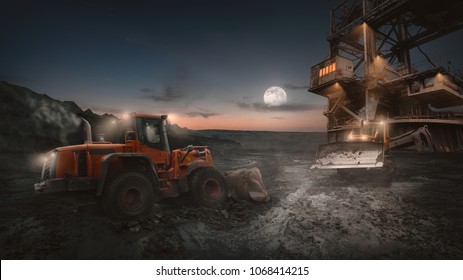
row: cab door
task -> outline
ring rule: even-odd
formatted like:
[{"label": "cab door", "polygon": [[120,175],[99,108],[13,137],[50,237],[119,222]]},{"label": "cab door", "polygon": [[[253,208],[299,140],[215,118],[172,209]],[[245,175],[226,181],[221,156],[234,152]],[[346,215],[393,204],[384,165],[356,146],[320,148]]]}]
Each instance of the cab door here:
[{"label": "cab door", "polygon": [[155,164],[158,169],[167,169],[167,167],[170,163],[170,151],[168,151],[168,143],[165,143],[166,140],[162,137],[162,129],[161,131],[162,120],[158,119],[142,118],[137,118],[137,126],[138,136],[140,144],[140,152],[145,154],[149,156]]}]

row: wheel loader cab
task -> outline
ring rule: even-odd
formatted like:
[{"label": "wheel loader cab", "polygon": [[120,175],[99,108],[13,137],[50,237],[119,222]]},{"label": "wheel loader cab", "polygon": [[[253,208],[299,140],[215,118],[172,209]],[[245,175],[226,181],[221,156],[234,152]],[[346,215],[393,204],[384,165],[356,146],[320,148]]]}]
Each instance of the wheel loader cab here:
[{"label": "wheel loader cab", "polygon": [[166,150],[161,140],[161,135],[160,130],[161,123],[158,119],[140,118],[136,118],[136,125],[137,129],[138,139],[141,143],[149,147],[160,150]]},{"label": "wheel loader cab", "polygon": [[131,114],[119,122],[114,142],[122,144],[125,144],[133,149],[132,151],[138,153],[143,153],[149,156],[156,165],[170,165],[170,149],[167,136],[166,123],[167,116],[156,116],[136,114]]}]

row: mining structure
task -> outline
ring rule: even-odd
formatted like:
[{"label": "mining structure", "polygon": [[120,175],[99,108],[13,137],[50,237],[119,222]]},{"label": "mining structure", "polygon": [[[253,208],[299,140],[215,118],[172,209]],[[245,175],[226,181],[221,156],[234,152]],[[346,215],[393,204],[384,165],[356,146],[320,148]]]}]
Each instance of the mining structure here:
[{"label": "mining structure", "polygon": [[[374,135],[379,129],[367,124],[381,125],[385,128],[379,130],[387,150],[402,149],[420,151],[445,152],[463,151],[463,82],[461,70],[456,69],[450,62],[429,57],[419,46],[440,38],[463,27],[463,1],[459,0],[424,1],[412,0],[389,0],[385,1],[363,0],[344,1],[332,9],[328,39],[330,47],[329,58],[311,68],[309,91],[329,99],[323,114],[328,118],[328,143],[344,142],[356,137],[360,139],[366,135]],[[415,57],[420,57],[424,61],[414,61]]]}]

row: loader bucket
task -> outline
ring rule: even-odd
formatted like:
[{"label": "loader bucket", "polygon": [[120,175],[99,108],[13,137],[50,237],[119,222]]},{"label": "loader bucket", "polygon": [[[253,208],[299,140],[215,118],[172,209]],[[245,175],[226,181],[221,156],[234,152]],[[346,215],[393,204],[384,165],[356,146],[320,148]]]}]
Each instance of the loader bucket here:
[{"label": "loader bucket", "polygon": [[319,146],[317,151],[316,162],[311,168],[328,169],[361,168],[369,168],[382,167],[384,163],[384,148],[383,143],[365,142],[339,142],[335,143],[325,144]]},{"label": "loader bucket", "polygon": [[267,202],[271,199],[267,191],[264,186],[261,173],[258,168],[255,167],[250,169],[242,169],[231,171],[225,173],[225,179],[229,187],[230,191],[229,196],[237,200],[242,200],[263,202]]}]

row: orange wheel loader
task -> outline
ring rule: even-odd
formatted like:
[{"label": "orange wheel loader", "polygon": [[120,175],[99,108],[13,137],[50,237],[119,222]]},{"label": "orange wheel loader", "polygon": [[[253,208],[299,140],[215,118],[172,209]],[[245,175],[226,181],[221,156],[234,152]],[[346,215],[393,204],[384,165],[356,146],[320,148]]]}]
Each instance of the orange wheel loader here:
[{"label": "orange wheel loader", "polygon": [[222,174],[215,168],[210,150],[205,146],[189,146],[185,148],[170,151],[167,133],[167,115],[160,116],[137,114],[132,114],[118,122],[115,126],[115,136],[112,142],[107,142],[102,139],[97,142],[91,142],[91,128],[86,120],[86,135],[90,135],[84,144],[56,148],[47,154],[42,169],[40,182],[34,185],[34,193],[39,194],[57,192],[67,192],[93,190],[97,199],[101,204],[106,213],[117,218],[127,218],[134,217],[148,213],[155,202],[167,197],[175,197],[185,192],[191,191],[196,201],[206,207],[221,208],[229,195],[228,187]]}]

